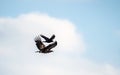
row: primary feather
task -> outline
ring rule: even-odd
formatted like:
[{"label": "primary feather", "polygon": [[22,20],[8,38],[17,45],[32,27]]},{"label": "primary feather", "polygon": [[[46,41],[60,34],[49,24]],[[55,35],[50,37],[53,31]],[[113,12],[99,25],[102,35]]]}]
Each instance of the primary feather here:
[{"label": "primary feather", "polygon": [[49,38],[43,35],[39,35],[46,40],[44,42],[50,43],[54,41],[53,40],[55,37],[55,35],[53,35]]}]

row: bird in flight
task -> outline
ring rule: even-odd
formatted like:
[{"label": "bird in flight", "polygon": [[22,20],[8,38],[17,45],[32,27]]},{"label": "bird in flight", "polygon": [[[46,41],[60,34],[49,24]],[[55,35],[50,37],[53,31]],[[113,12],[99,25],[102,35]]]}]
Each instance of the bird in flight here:
[{"label": "bird in flight", "polygon": [[46,40],[42,42],[46,42],[49,43],[53,42],[53,40],[55,37],[54,33],[50,38],[49,38],[41,34],[40,36]]},{"label": "bird in flight", "polygon": [[36,52],[43,53],[49,53],[54,51],[50,50],[55,47],[57,45],[57,41],[56,41],[52,43],[47,46],[45,46],[41,40],[41,38],[39,36],[35,38],[36,45],[39,50],[40,51],[36,51]]}]

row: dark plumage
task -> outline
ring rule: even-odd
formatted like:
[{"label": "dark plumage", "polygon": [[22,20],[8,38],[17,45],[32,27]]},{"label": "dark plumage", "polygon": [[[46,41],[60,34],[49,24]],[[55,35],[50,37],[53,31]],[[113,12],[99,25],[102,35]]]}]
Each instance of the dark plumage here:
[{"label": "dark plumage", "polygon": [[55,47],[57,44],[57,42],[56,41],[52,43],[47,46],[44,45],[41,40],[40,37],[36,37],[35,39],[36,45],[39,50],[40,51],[36,51],[36,52],[43,53],[49,53],[54,51],[50,50]]},{"label": "dark plumage", "polygon": [[43,35],[40,35],[40,36],[46,40],[44,42],[50,43],[54,41],[53,40],[55,37],[55,35],[52,35],[51,38],[49,38]]}]

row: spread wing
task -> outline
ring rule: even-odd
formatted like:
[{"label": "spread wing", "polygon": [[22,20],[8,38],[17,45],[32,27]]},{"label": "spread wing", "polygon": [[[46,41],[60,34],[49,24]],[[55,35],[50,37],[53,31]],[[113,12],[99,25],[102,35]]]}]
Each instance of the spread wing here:
[{"label": "spread wing", "polygon": [[39,50],[43,49],[44,47],[45,49],[45,46],[42,42],[39,36],[35,38],[36,45]]},{"label": "spread wing", "polygon": [[47,50],[49,50],[53,48],[57,45],[57,41],[53,42],[55,43],[50,44],[46,47],[44,48]]},{"label": "spread wing", "polygon": [[49,38],[43,35],[39,35],[46,40],[49,40]]},{"label": "spread wing", "polygon": [[55,37],[55,35],[52,35],[50,39],[53,40]]}]

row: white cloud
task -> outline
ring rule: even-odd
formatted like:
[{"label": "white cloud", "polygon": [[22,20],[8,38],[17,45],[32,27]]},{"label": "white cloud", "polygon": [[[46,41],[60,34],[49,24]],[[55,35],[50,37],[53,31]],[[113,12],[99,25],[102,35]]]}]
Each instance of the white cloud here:
[{"label": "white cloud", "polygon": [[[21,15],[16,18],[11,18],[7,19],[5,18],[1,19],[1,23],[3,24],[3,22],[6,26],[6,27],[10,28],[8,27],[12,27],[19,32],[22,32],[20,33],[30,37],[34,38],[35,36],[40,34],[44,34],[48,36],[52,36],[50,35],[54,34],[56,35],[56,39],[58,42],[58,48],[63,51],[63,50],[65,51],[70,50],[68,51],[73,50],[78,50],[79,48],[79,52],[85,51],[84,50],[84,44],[81,34],[79,35],[76,31],[74,24],[73,25],[70,21],[63,19],[64,20],[60,19],[59,19],[52,17],[51,17],[45,14],[32,13],[30,14],[25,14]],[[10,26],[7,26],[8,25]]]},{"label": "white cloud", "polygon": [[[78,33],[75,25],[71,22],[65,19],[59,19],[54,17],[50,17],[50,16],[46,14],[36,13],[31,13],[29,14],[23,14],[15,18],[0,18],[0,34],[2,35],[0,38],[0,46],[1,44],[0,51],[0,71],[1,69],[0,74],[5,75],[118,75],[120,74],[120,70],[109,64],[98,64],[87,59],[83,58],[80,57],[80,53],[81,55],[85,50],[85,45],[84,43],[82,34]],[[35,51],[37,50],[34,40],[35,36],[41,34],[41,33],[46,35],[48,36],[52,36],[50,35],[55,34],[56,36],[55,40],[59,41],[58,42],[58,46],[52,50],[55,52],[48,54],[36,54]]]}]

